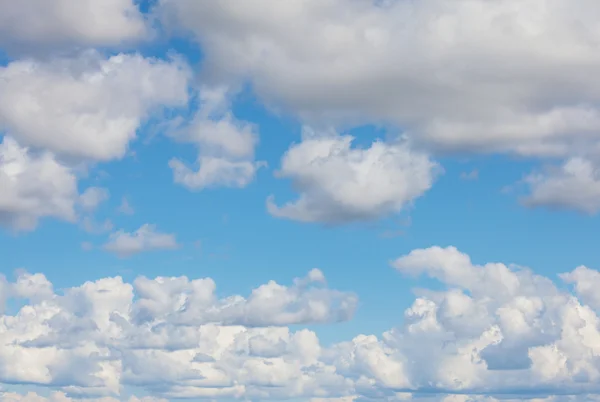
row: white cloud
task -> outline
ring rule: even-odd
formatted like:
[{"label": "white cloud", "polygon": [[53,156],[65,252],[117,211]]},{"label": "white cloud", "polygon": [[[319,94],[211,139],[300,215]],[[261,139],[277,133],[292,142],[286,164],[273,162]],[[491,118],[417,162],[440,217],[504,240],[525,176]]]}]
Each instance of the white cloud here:
[{"label": "white cloud", "polygon": [[577,295],[582,298],[583,301],[587,303],[593,308],[600,311],[600,292],[598,292],[600,284],[600,272],[583,266],[579,266],[574,271],[560,275],[561,279],[567,283],[574,284]]},{"label": "white cloud", "polygon": [[57,161],[55,157],[50,152],[33,153],[27,148],[21,146],[13,139],[5,136],[0,144],[0,211],[0,224],[16,230],[33,230],[41,217],[53,217],[68,221],[76,221],[75,205],[79,200],[79,195],[77,187],[77,178],[71,170]]},{"label": "white cloud", "polygon": [[[150,113],[164,107],[184,106],[187,102],[189,71],[179,60],[165,61],[146,58],[136,54],[121,54],[105,59],[97,52],[87,51],[74,58],[51,58],[44,61],[26,60],[13,61],[0,69],[0,131],[4,136],[0,151],[0,179],[6,188],[0,195],[0,224],[19,230],[30,230],[36,226],[39,218],[49,216],[70,221],[76,221],[74,207],[79,207],[82,212],[89,214],[102,202],[108,198],[108,190],[92,187],[79,196],[75,170],[97,161],[107,161],[124,156],[139,127]],[[100,230],[89,215],[81,221],[86,230],[96,232]]]},{"label": "white cloud", "polygon": [[120,230],[110,234],[108,242],[103,246],[105,250],[116,254],[122,257],[126,257],[143,252],[157,250],[172,250],[179,247],[174,234],[166,233],[162,233],[156,230],[156,225],[144,224],[134,232],[130,233]]},{"label": "white cloud", "polygon": [[575,7],[571,1],[511,0],[496,1],[476,0],[453,2],[438,0],[424,2],[317,0],[298,1],[258,0],[242,5],[225,1],[160,0],[163,20],[174,27],[192,31],[204,49],[208,76],[220,81],[249,80],[254,90],[274,108],[287,110],[310,121],[336,122],[347,124],[381,122],[392,122],[407,131],[411,138],[428,144],[436,149],[513,152],[523,155],[567,155],[575,151],[598,151],[600,85],[589,78],[600,66],[596,43],[600,38],[597,19],[600,14],[600,5],[594,0],[579,1]]},{"label": "white cloud", "polygon": [[[505,153],[534,158],[561,158],[584,157],[600,161],[600,84],[591,79],[600,66],[597,44],[600,40],[600,4],[593,0],[578,1],[558,0],[381,1],[307,0],[300,1],[256,0],[243,5],[226,1],[160,0],[159,15],[169,27],[192,33],[203,49],[205,76],[217,83],[247,83],[267,106],[279,113],[289,113],[306,124],[317,126],[335,126],[339,129],[365,124],[389,124],[405,133],[412,143],[438,155],[446,153]],[[560,206],[597,210],[581,194],[561,194]]]},{"label": "white cloud", "polygon": [[532,174],[526,177],[525,182],[529,184],[531,193],[523,201],[525,205],[534,206],[548,206],[554,208],[572,208],[588,214],[597,214],[600,210],[600,171],[591,160],[579,158],[571,158],[559,168],[550,170],[544,173]]},{"label": "white cloud", "polygon": [[552,281],[523,268],[498,263],[474,264],[468,256],[453,247],[414,250],[392,263],[402,274],[425,275],[443,282],[436,290],[419,290],[413,303],[404,313],[404,322],[380,336],[364,335],[326,347],[321,345],[314,331],[289,329],[288,325],[342,321],[351,318],[357,302],[355,295],[327,288],[322,271],[314,270],[288,287],[271,282],[254,289],[249,296],[217,297],[215,283],[209,278],[197,279],[160,277],[153,279],[139,277],[131,285],[118,278],[106,278],[64,290],[59,296],[44,276],[21,273],[16,282],[3,284],[7,296],[29,299],[17,313],[0,317],[0,382],[26,383],[83,396],[118,396],[120,390],[135,386],[158,398],[244,398],[249,400],[331,398],[361,401],[383,400],[480,401],[519,400],[537,398],[550,402],[596,400],[600,395],[600,348],[600,319],[593,290],[600,273],[583,266],[561,276],[566,282],[575,284],[576,296],[558,288]]},{"label": "white cloud", "polygon": [[51,49],[69,46],[110,46],[119,45],[143,38],[148,33],[143,17],[133,0],[80,0],[76,2],[68,0],[0,0],[0,46],[16,52],[22,52],[23,48],[42,52]]},{"label": "white cloud", "polygon": [[174,397],[221,397],[244,395],[260,399],[264,396],[316,394],[327,394],[326,385],[344,385],[344,380],[334,372],[333,368],[319,363],[321,348],[314,333],[306,330],[292,331],[279,325],[316,323],[350,319],[357,301],[353,294],[332,290],[323,285],[324,277],[320,271],[314,269],[306,278],[298,279],[289,287],[270,282],[254,290],[249,297],[231,296],[219,300],[215,294],[215,283],[209,278],[190,280],[184,277],[147,279],[140,276],[133,284],[124,283],[121,278],[106,278],[64,290],[63,295],[53,294],[50,283],[41,275],[33,276],[22,273],[17,284],[10,284],[13,297],[30,298],[15,316],[5,315],[0,318],[0,382],[25,383],[58,388],[62,391],[87,396],[97,395],[118,396],[122,386],[139,386],[157,396]]},{"label": "white cloud", "polygon": [[169,62],[145,58],[139,55],[120,54],[104,60],[97,52],[86,52],[74,59],[54,59],[44,62],[29,60],[15,61],[0,69],[0,127],[22,144],[49,150],[58,154],[104,161],[124,156],[129,143],[136,137],[136,131],[150,112],[162,106],[171,107],[184,106],[187,101],[188,70],[178,61]]},{"label": "white cloud", "polygon": [[350,136],[326,135],[322,136],[305,133],[305,137],[301,143],[292,146],[283,157],[281,169],[277,173],[278,177],[291,178],[294,186],[300,193],[298,200],[281,206],[275,204],[272,197],[268,199],[267,206],[270,213],[276,216],[307,222],[316,222],[339,223],[362,220],[374,219],[397,212],[427,191],[432,185],[439,166],[425,154],[412,150],[405,144],[396,144],[379,141],[372,143],[369,148],[352,148],[354,138]]},{"label": "white cloud", "polygon": [[193,170],[180,160],[174,157],[168,164],[174,172],[174,181],[192,190],[200,190],[208,187],[221,186],[243,188],[250,184],[254,178],[258,169],[266,163],[254,161],[254,153],[258,140],[258,131],[256,126],[250,123],[237,120],[229,109],[232,96],[227,88],[221,87],[214,88],[202,87],[199,93],[200,105],[192,121],[174,129],[169,134],[178,141],[195,144],[198,148],[197,170]]}]

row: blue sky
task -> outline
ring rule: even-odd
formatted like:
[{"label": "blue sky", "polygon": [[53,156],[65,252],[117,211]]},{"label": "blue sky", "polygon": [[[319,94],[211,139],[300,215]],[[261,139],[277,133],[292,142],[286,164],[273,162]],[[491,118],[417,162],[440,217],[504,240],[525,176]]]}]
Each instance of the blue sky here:
[{"label": "blue sky", "polygon": [[[0,47],[3,55],[0,70],[0,269],[0,307],[6,304],[0,323],[0,399],[10,401],[61,401],[106,397],[106,401],[146,399],[350,401],[386,400],[495,401],[508,393],[518,399],[539,397],[550,402],[599,398],[600,302],[594,288],[600,285],[600,257],[596,251],[600,189],[598,141],[600,88],[589,81],[589,72],[599,66],[593,16],[600,13],[600,6],[586,1],[565,13],[568,2],[515,1],[417,4],[338,0],[279,3],[272,0],[196,2],[188,0],[146,2],[86,0],[78,7],[56,0],[46,3],[47,12],[33,15],[41,1],[27,0],[21,5],[0,2]],[[525,368],[496,370],[494,364],[500,359],[529,362]]]}]

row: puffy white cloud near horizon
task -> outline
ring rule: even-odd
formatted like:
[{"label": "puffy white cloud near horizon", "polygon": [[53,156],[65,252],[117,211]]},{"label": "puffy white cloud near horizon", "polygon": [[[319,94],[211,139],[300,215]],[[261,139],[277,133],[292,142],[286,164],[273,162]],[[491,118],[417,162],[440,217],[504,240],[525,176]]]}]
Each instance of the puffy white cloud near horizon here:
[{"label": "puffy white cloud near horizon", "polygon": [[56,293],[42,274],[33,275],[21,272],[15,283],[3,282],[4,298],[24,298],[29,301],[17,311],[0,318],[0,381],[53,387],[73,395],[100,395],[118,397],[125,386],[142,387],[158,398],[248,398],[252,400],[330,398],[353,400],[405,400],[427,394],[445,401],[493,401],[512,395],[518,400],[560,395],[547,401],[592,400],[600,394],[600,319],[588,278],[600,278],[600,273],[584,266],[560,277],[574,286],[574,294],[561,290],[552,281],[525,268],[497,263],[478,265],[454,247],[433,247],[412,251],[391,263],[400,273],[412,276],[425,275],[442,282],[444,290],[416,290],[416,299],[404,314],[404,321],[380,336],[365,334],[327,346],[321,344],[313,331],[288,326],[350,320],[357,305],[356,295],[327,288],[322,271],[314,270],[288,287],[270,282],[253,290],[249,296],[216,297],[212,279],[154,278],[139,277],[130,285],[118,277],[102,279]]}]

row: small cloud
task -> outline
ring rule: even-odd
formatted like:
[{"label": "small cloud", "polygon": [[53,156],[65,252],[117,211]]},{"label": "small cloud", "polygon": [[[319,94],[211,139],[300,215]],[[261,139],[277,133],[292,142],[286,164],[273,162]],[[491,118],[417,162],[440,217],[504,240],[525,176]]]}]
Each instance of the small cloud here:
[{"label": "small cloud", "polygon": [[134,210],[133,208],[129,203],[126,197],[123,197],[120,205],[118,208],[118,212],[122,214],[129,215],[133,215],[135,211]]},{"label": "small cloud", "polygon": [[83,210],[88,212],[93,211],[102,203],[108,200],[110,194],[108,190],[104,188],[98,187],[90,187],[84,191],[84,193],[80,195],[79,204]]},{"label": "small cloud", "polygon": [[88,242],[82,242],[81,245],[82,250],[87,251],[89,251],[93,249],[94,247],[92,243]]},{"label": "small cloud", "polygon": [[461,179],[464,180],[477,180],[479,176],[479,173],[477,169],[473,169],[472,171],[468,172],[462,172],[460,176]]},{"label": "small cloud", "polygon": [[143,252],[157,250],[170,250],[177,249],[179,245],[174,234],[170,234],[158,232],[155,225],[145,224],[134,232],[130,233],[120,230],[111,234],[108,241],[102,248],[121,257],[128,257]]},{"label": "small cloud", "polygon": [[402,236],[406,235],[406,232],[402,230],[386,230],[379,235],[379,237],[386,239],[388,239]]},{"label": "small cloud", "polygon": [[93,218],[89,217],[84,217],[81,222],[82,227],[87,233],[94,234],[102,234],[113,230],[114,226],[112,222],[108,219],[103,222],[96,222]]}]

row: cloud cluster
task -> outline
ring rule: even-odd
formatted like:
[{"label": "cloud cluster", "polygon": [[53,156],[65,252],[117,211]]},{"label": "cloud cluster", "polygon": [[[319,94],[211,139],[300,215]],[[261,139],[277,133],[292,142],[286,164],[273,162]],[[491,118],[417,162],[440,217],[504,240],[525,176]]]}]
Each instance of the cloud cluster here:
[{"label": "cloud cluster", "polygon": [[291,330],[290,325],[344,321],[350,319],[357,303],[355,295],[326,288],[323,273],[315,269],[289,287],[270,282],[257,288],[248,296],[217,297],[212,279],[154,278],[139,277],[131,285],[118,278],[106,278],[56,293],[43,275],[21,274],[14,283],[2,282],[3,296],[29,300],[13,315],[4,315],[0,320],[0,382],[16,384],[26,383],[58,388],[70,395],[100,395],[117,397],[125,386],[136,386],[164,398],[246,398],[257,400],[294,398],[337,401],[402,400],[484,401],[536,399],[551,401],[597,400],[600,393],[600,334],[599,301],[593,290],[600,284],[600,273],[584,266],[560,276],[568,284],[573,284],[574,294],[525,268],[498,263],[476,264],[455,248],[432,247],[412,251],[391,263],[400,273],[411,276],[426,275],[443,283],[442,290],[416,290],[416,299],[404,314],[404,323],[380,335],[362,335],[326,347],[321,345],[315,333],[304,329]]},{"label": "cloud cluster", "polygon": [[[571,1],[509,0],[498,1],[476,0],[449,2],[445,0],[422,1],[320,0],[296,1],[259,0],[243,5],[223,1],[161,0],[157,12],[166,24],[193,34],[206,56],[206,77],[218,82],[249,81],[256,94],[273,109],[291,113],[308,123],[345,127],[365,123],[388,123],[402,129],[413,142],[435,153],[455,152],[506,153],[538,158],[555,157],[561,158],[588,157],[598,167],[600,144],[600,85],[591,78],[600,65],[597,48],[600,38],[597,22],[600,6],[593,0],[579,1],[575,7]],[[582,209],[582,200],[563,194],[563,200],[537,195],[539,188],[533,187],[535,204],[557,204]],[[590,210],[588,201],[583,208]]]},{"label": "cloud cluster", "polygon": [[538,155],[561,155],[576,149],[583,151],[591,144],[597,150],[599,119],[597,105],[600,89],[589,77],[600,64],[596,48],[600,35],[596,22],[600,9],[595,1],[585,0],[573,7],[570,1],[508,0],[494,2],[475,0],[448,3],[444,0],[423,2],[316,0],[284,2],[260,0],[241,6],[224,1],[160,0],[165,21],[174,21],[193,33],[205,51],[209,65],[224,75],[247,77],[257,92],[267,100],[288,106],[293,112],[306,117],[366,122],[389,120],[399,123],[415,136],[444,148],[476,149],[483,151],[499,150]]},{"label": "cloud cluster", "polygon": [[81,164],[113,160],[124,156],[139,127],[151,112],[163,107],[177,107],[186,105],[189,73],[186,67],[176,60],[164,61],[146,58],[135,54],[120,54],[106,58],[94,51],[86,51],[75,57],[44,60],[31,59],[14,61],[0,68],[0,131],[4,136],[0,150],[0,180],[4,183],[0,206],[0,224],[19,230],[33,229],[41,217],[53,217],[70,221],[75,221],[75,204],[88,212],[109,196],[103,190],[92,190],[79,195],[77,183]]},{"label": "cloud cluster", "polygon": [[139,277],[132,284],[124,283],[120,277],[102,279],[56,293],[43,275],[21,273],[14,284],[3,282],[1,297],[28,299],[27,303],[14,315],[2,315],[0,321],[0,382],[12,384],[32,384],[59,388],[64,392],[75,396],[119,395],[123,386],[134,385],[166,397],[224,397],[249,394],[257,396],[299,394],[317,392],[329,381],[344,383],[344,379],[334,373],[333,368],[319,363],[321,348],[314,333],[306,330],[292,331],[286,325],[343,321],[351,318],[356,306],[356,298],[353,294],[329,289],[320,270],[314,269],[304,278],[296,279],[292,286],[283,286],[272,281],[253,290],[247,298],[239,295],[217,298],[215,284],[210,278],[190,280],[184,277],[174,278],[160,277],[153,279]]}]

